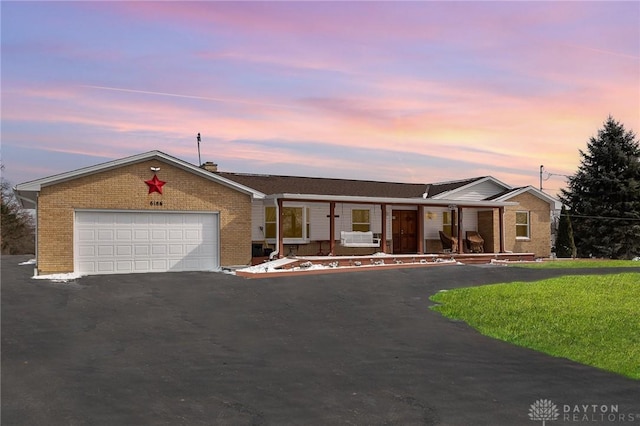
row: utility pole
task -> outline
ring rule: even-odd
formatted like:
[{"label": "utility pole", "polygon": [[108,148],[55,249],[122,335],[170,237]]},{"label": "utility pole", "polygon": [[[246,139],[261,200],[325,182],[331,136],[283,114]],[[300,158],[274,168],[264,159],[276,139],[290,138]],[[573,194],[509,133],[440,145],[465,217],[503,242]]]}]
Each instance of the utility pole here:
[{"label": "utility pole", "polygon": [[201,166],[202,164],[200,150],[200,148],[201,136],[199,132],[197,135],[197,143],[198,155],[198,159],[199,161],[198,166]]},{"label": "utility pole", "polygon": [[540,165],[540,170],[539,174],[540,190],[541,192],[543,189],[543,183],[542,185],[543,179],[543,174],[544,166],[542,165]]}]

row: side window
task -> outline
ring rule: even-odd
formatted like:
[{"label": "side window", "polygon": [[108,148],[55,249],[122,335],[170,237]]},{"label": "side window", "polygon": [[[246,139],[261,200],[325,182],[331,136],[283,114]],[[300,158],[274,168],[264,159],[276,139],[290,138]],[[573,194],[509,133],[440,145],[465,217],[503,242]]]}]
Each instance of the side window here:
[{"label": "side window", "polygon": [[367,209],[352,209],[352,231],[357,231],[366,232],[370,231],[370,211]]},{"label": "side window", "polygon": [[516,239],[530,239],[530,213],[527,211],[517,211],[516,214]]},{"label": "side window", "polygon": [[444,234],[448,236],[452,236],[452,216],[450,211],[444,211],[443,214],[443,220],[442,229]]},{"label": "side window", "polygon": [[265,207],[265,213],[264,230],[265,238],[276,238],[276,220],[277,222],[276,214],[276,207]]}]

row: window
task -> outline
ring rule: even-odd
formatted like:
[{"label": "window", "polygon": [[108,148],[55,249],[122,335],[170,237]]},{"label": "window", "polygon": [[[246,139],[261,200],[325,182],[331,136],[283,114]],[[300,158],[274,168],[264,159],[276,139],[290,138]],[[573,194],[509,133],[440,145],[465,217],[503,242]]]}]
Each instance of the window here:
[{"label": "window", "polygon": [[282,207],[282,216],[283,238],[303,238],[303,228],[305,224],[303,214],[303,207]]},{"label": "window", "polygon": [[370,211],[367,209],[352,209],[352,231],[357,231],[366,232],[370,231]]},{"label": "window", "polygon": [[265,238],[276,238],[276,225],[277,221],[276,212],[276,207],[265,207],[265,223],[264,230],[265,230],[264,234]]},{"label": "window", "polygon": [[[296,238],[301,239],[306,237],[303,234],[303,228],[308,237],[310,231],[309,214],[309,208],[306,209],[306,220],[303,214],[303,207],[282,207],[282,226],[283,238]],[[277,220],[276,207],[265,207],[265,215],[264,226],[265,238],[273,239],[277,238]]]},{"label": "window", "polygon": [[453,225],[456,220],[456,216],[455,212],[449,211],[443,211],[442,214],[442,231],[446,236],[450,237],[454,236],[457,237],[457,235],[453,235],[453,231],[455,230],[455,226]]},{"label": "window", "polygon": [[530,215],[528,211],[516,211],[516,239],[530,239]]}]

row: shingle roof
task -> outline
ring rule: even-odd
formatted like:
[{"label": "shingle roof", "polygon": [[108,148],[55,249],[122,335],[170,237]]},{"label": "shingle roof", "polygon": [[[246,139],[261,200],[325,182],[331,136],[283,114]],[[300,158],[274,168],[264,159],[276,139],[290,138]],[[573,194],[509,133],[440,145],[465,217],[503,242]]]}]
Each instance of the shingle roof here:
[{"label": "shingle roof", "polygon": [[511,188],[493,195],[484,199],[488,201],[493,200],[494,200],[508,194],[512,192],[515,192],[523,188],[524,187],[519,187],[515,188]]},{"label": "shingle roof", "polygon": [[484,178],[486,177],[476,177],[473,178],[455,181],[441,182],[439,183],[427,184],[427,188],[426,191],[428,195],[427,198],[430,198],[441,193],[453,190],[464,186]]},{"label": "shingle roof", "polygon": [[267,194],[279,194],[283,193],[300,194],[335,195],[382,197],[411,198],[422,198],[426,188],[426,184],[384,182],[342,179],[270,175],[248,174],[224,172],[214,172],[220,176]]}]

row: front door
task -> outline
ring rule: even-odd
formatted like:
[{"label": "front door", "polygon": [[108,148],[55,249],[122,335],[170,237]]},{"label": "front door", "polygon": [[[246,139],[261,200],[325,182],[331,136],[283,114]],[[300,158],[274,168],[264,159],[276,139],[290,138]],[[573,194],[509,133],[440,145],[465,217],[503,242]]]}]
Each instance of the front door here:
[{"label": "front door", "polygon": [[392,227],[393,249],[393,254],[413,253],[417,253],[417,211],[413,210],[393,210],[392,215]]}]

